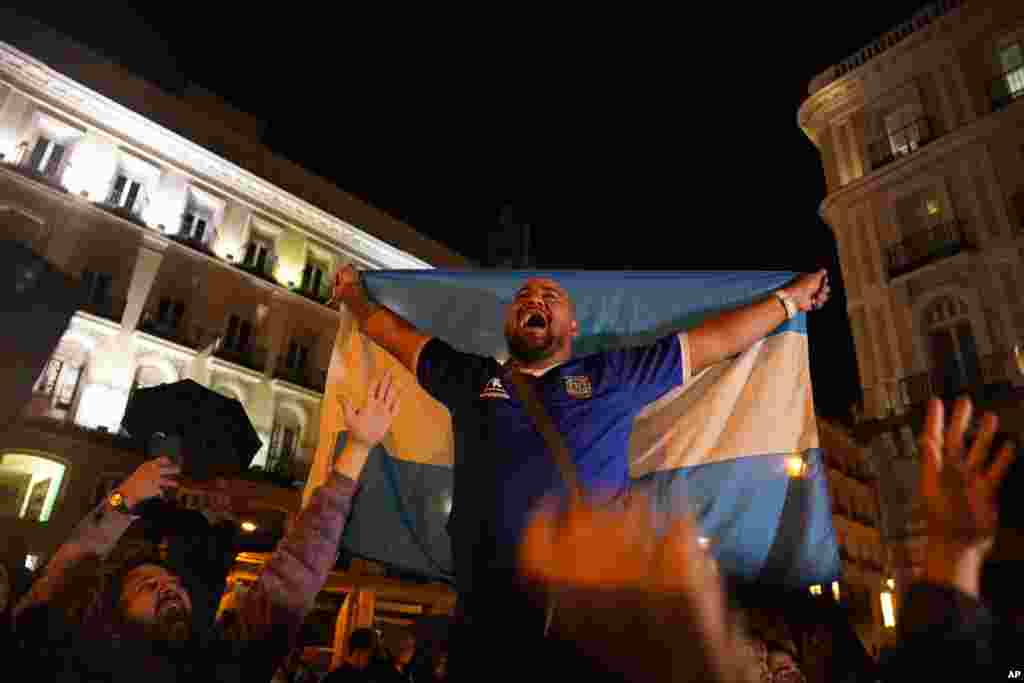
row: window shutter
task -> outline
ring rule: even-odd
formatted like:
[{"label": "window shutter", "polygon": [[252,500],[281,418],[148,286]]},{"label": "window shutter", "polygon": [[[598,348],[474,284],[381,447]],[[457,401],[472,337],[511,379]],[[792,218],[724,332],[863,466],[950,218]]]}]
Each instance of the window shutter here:
[{"label": "window shutter", "polygon": [[193,237],[195,240],[200,241],[203,239],[205,232],[206,225],[206,221],[201,219],[197,219],[195,225],[195,229]]},{"label": "window shutter", "polygon": [[53,148],[45,169],[44,174],[50,177],[56,177],[65,152],[65,146],[58,144],[54,144]]},{"label": "window shutter", "polygon": [[118,205],[125,186],[127,182],[127,178],[122,175],[118,175],[114,183],[107,201],[112,204]]},{"label": "window shutter", "polygon": [[40,166],[43,158],[50,143],[50,140],[45,137],[40,136],[30,156],[29,165],[33,170],[40,170]]},{"label": "window shutter", "polygon": [[245,265],[253,265],[256,245],[252,241],[246,245],[246,249],[244,261]]},{"label": "window shutter", "polygon": [[304,267],[302,276],[301,287],[304,290],[308,290],[310,284],[312,267],[308,264]]},{"label": "window shutter", "polygon": [[318,266],[314,270],[313,274],[312,293],[319,295],[323,276],[323,272]]},{"label": "window shutter", "polygon": [[128,211],[132,211],[142,185],[138,182],[132,180],[124,205]]}]

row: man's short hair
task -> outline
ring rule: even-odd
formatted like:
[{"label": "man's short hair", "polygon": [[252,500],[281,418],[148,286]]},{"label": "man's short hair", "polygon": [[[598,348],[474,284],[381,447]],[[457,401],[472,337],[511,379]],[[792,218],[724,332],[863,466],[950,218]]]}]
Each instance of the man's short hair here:
[{"label": "man's short hair", "polygon": [[353,652],[361,650],[373,650],[375,645],[375,632],[369,628],[363,627],[354,630],[349,639],[349,651]]}]

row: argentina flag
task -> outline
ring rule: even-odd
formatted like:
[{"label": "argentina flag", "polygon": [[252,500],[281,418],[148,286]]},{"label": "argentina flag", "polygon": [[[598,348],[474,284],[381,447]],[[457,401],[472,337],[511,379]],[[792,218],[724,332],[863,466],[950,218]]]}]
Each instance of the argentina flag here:
[{"label": "argentina flag", "polygon": [[[681,386],[646,406],[634,421],[629,454],[630,476],[636,488],[650,492],[664,512],[694,511],[722,572],[742,582],[766,582],[795,588],[837,580],[840,564],[813,405],[805,314],[799,314],[742,354],[707,368]],[[581,334],[573,343],[574,356],[651,343],[675,331],[693,328],[710,315],[762,299],[798,275],[786,272],[556,272],[408,270],[363,272],[369,295],[423,330],[460,350],[502,360],[507,358],[503,328],[506,311],[520,285],[530,277],[549,277],[559,282],[574,300]],[[415,377],[349,322],[342,325],[335,343],[321,415],[320,443],[305,495],[327,478],[333,458],[345,446],[339,396],[360,406],[371,380],[387,369],[394,373],[402,394],[401,410],[384,442],[370,456],[343,540],[344,548],[357,555],[437,578],[452,579],[451,545],[446,526],[452,499],[454,439],[449,411],[419,387]]]}]

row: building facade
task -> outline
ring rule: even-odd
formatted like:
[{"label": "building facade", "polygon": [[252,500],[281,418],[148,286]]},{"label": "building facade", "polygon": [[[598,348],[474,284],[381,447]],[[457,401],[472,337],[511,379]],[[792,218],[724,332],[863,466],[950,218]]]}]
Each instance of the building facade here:
[{"label": "building facade", "polygon": [[[348,315],[326,306],[334,275],[341,267],[404,269],[471,266],[467,260],[270,151],[259,143],[260,126],[207,93],[192,91],[174,98],[67,40],[40,30],[15,31],[10,34],[27,36],[17,45],[0,42],[0,238],[22,241],[77,282],[82,303],[37,384],[22,420],[0,435],[0,534],[24,539],[28,565],[41,565],[91,507],[144,459],[140,449],[123,435],[121,420],[135,390],[188,378],[243,403],[264,444],[252,463],[265,474],[230,483],[240,516],[252,522],[252,554],[242,555],[231,580],[240,585],[285,530],[301,505],[301,488],[317,445],[325,378],[336,336]],[[331,579],[329,594],[380,584],[390,597],[418,588],[384,577],[355,580],[343,572]],[[208,492],[203,484],[186,482],[180,495],[187,505],[198,505]],[[451,591],[436,589],[429,599],[446,605]]]},{"label": "building facade", "polygon": [[1013,360],[1013,348],[1024,335],[1024,281],[1020,276],[1024,247],[1024,4],[1007,0],[945,1],[926,6],[912,17],[815,78],[799,111],[799,125],[820,151],[828,191],[819,211],[835,233],[843,271],[863,393],[857,435],[875,464],[881,487],[880,527],[897,587],[920,575],[925,537],[917,491],[918,465],[915,441],[928,397],[971,394],[982,407],[999,411],[1006,431],[1021,434],[1021,376]]}]

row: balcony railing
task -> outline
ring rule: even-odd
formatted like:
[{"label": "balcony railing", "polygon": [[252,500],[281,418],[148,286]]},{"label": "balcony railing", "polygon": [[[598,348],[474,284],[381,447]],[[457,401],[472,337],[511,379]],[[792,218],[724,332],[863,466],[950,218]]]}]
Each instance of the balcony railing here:
[{"label": "balcony railing", "polygon": [[147,223],[140,216],[141,211],[136,208],[132,208],[121,206],[109,201],[105,201],[95,205],[118,217],[131,222],[141,227],[148,227]]},{"label": "balcony railing", "polygon": [[926,117],[922,117],[898,130],[890,132],[883,138],[870,143],[868,147],[869,159],[872,170],[876,170],[902,157],[910,154],[935,139],[935,135],[930,120]]},{"label": "balcony railing", "polygon": [[262,347],[257,347],[246,349],[228,348],[222,347],[214,352],[214,356],[224,360],[258,372],[263,372],[266,365],[266,349]]},{"label": "balcony railing", "polygon": [[219,258],[213,250],[205,243],[201,240],[178,233],[171,235],[167,235],[168,239],[194,250],[215,258]]},{"label": "balcony railing", "polygon": [[25,177],[45,185],[53,189],[64,193],[68,193],[67,189],[62,183],[59,178],[45,174],[29,166],[27,162],[23,162],[19,164],[5,162],[5,167],[16,172]]},{"label": "balcony railing", "polygon": [[199,350],[211,344],[217,336],[210,331],[200,327],[188,325],[184,322],[166,318],[161,319],[151,312],[146,312],[142,321],[139,326],[139,330],[146,333],[195,350]]},{"label": "balcony railing", "polygon": [[274,378],[283,380],[319,393],[324,393],[326,382],[326,371],[322,370],[305,368],[289,368],[283,363],[279,363],[274,373]]},{"label": "balcony railing", "polygon": [[92,314],[117,323],[121,322],[126,304],[126,300],[121,298],[105,297],[105,298],[88,301],[82,304],[82,310]]},{"label": "balcony railing", "polygon": [[962,221],[952,221],[916,232],[888,248],[888,274],[890,279],[913,271],[930,263],[953,256],[971,246]]},{"label": "balcony railing", "polygon": [[1003,74],[992,82],[990,90],[993,112],[999,111],[1010,105],[1013,101],[1024,96],[1024,65]]},{"label": "balcony railing", "polygon": [[964,378],[948,377],[940,368],[902,378],[899,383],[898,390],[899,394],[897,404],[906,407],[911,407],[925,403],[933,396],[950,399],[964,393],[978,394],[986,387],[1009,383],[1009,351],[999,351],[979,358],[977,375],[973,378]]},{"label": "balcony railing", "polygon": [[310,285],[306,287],[293,287],[291,291],[310,300],[314,301],[323,305],[327,304],[331,297],[331,287],[324,282],[320,286],[315,288]]}]

